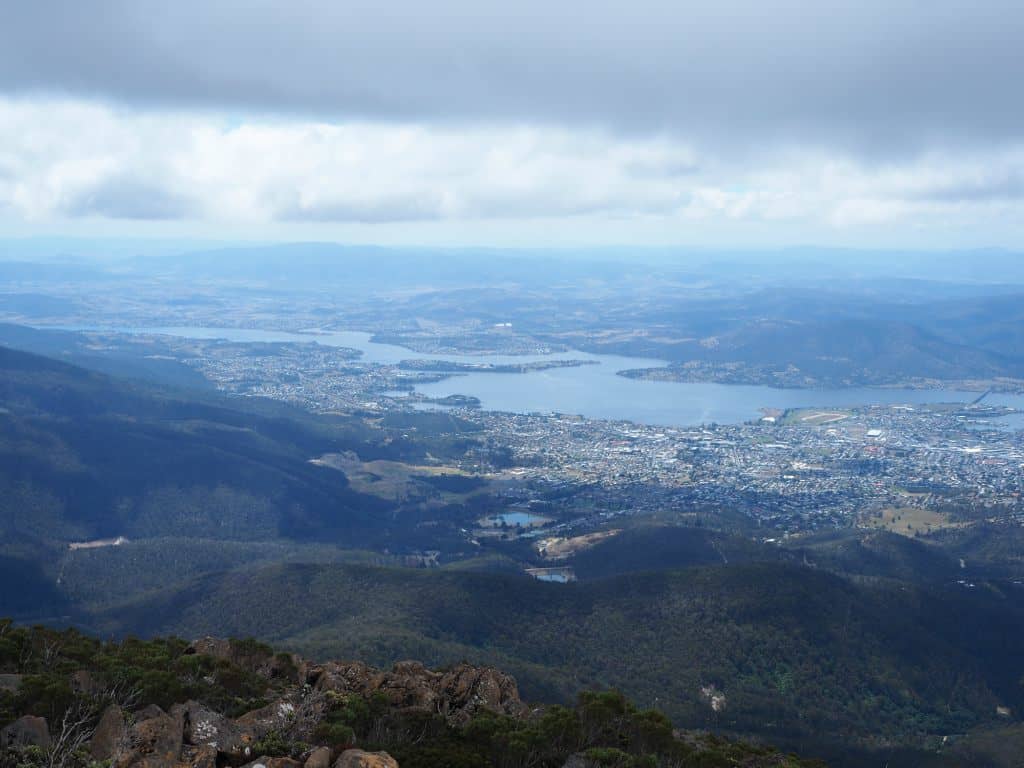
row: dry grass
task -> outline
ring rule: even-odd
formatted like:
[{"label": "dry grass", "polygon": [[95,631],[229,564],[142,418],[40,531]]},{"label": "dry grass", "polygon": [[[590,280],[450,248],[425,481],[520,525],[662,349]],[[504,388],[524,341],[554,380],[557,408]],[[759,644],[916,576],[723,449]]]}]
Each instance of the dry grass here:
[{"label": "dry grass", "polygon": [[916,507],[891,507],[864,519],[861,524],[865,527],[885,530],[905,536],[913,536],[917,534],[928,534],[942,529],[963,527],[967,523],[952,522],[946,514]]},{"label": "dry grass", "polygon": [[[312,463],[333,468],[344,472],[353,490],[391,500],[401,501],[407,498],[422,485],[417,483],[416,476],[453,475],[468,476],[468,473],[456,467],[435,465],[416,465],[386,460],[361,461],[353,454],[327,454],[317,459],[311,460]],[[436,491],[439,497],[448,500],[463,498],[471,494],[460,494],[444,491]]]},{"label": "dry grass", "polygon": [[554,560],[566,558],[595,545],[620,533],[620,528],[606,531],[600,531],[569,538],[549,538],[538,542],[538,550],[545,558]]}]

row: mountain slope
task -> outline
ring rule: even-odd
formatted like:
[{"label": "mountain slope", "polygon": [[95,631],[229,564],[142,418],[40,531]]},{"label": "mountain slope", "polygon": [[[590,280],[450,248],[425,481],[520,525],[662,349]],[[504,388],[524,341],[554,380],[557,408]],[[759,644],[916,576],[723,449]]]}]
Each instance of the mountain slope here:
[{"label": "mountain slope", "polygon": [[761,544],[745,536],[732,535],[709,529],[663,525],[638,525],[626,529],[566,559],[564,563],[571,565],[578,579],[588,580],[641,572],[672,570],[701,565],[796,561],[796,554],[776,546]]},{"label": "mountain slope", "polygon": [[[463,659],[499,664],[516,674],[528,696],[567,699],[583,686],[617,686],[646,705],[657,702],[683,725],[753,732],[787,744],[813,743],[822,732],[865,747],[883,741],[919,745],[994,719],[996,706],[1024,707],[1024,694],[1015,682],[1024,671],[1024,657],[1012,640],[1024,627],[1019,591],[923,590],[901,584],[864,586],[812,569],[776,564],[755,564],[639,574],[583,584],[555,585],[493,574],[372,569],[349,566],[286,566],[207,577],[163,594],[117,608],[96,619],[105,631],[206,633],[218,628],[236,634],[251,634],[319,656],[354,655],[382,664],[412,655],[438,665]],[[711,708],[708,690],[723,693],[724,709]]]},{"label": "mountain slope", "polygon": [[153,349],[135,353],[107,346],[98,349],[95,342],[81,333],[51,329],[46,330],[8,323],[0,323],[0,345],[13,349],[54,358],[70,364],[114,376],[144,380],[158,384],[212,391],[214,385],[196,370]]},{"label": "mountain slope", "polygon": [[162,535],[211,536],[233,539],[259,539],[277,536],[333,538],[372,535],[388,508],[379,498],[354,493],[341,472],[310,464],[309,459],[322,453],[363,447],[364,442],[346,427],[304,423],[229,407],[217,399],[198,400],[140,383],[123,382],[42,357],[0,348],[0,525],[7,543],[17,539],[62,542],[113,536],[146,537]]},{"label": "mountain slope", "polygon": [[805,376],[828,385],[901,383],[914,378],[945,380],[1024,376],[1024,360],[1018,355],[1010,355],[948,340],[912,324],[895,320],[877,320],[865,318],[836,319],[759,319],[721,334],[674,344],[671,350],[671,359],[679,362],[696,361],[715,364],[741,364],[781,371],[792,366]]}]

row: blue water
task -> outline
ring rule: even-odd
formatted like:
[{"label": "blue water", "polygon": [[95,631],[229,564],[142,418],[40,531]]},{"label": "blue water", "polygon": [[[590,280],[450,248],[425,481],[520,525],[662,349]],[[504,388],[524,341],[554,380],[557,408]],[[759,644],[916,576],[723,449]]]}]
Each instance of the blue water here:
[{"label": "blue water", "polygon": [[[160,328],[107,329],[124,332],[162,334],[188,338],[221,339],[244,342],[316,342],[327,345],[360,349],[363,362],[391,364],[410,359],[446,360],[464,362],[516,363],[555,360],[592,360],[599,364],[518,374],[472,373],[418,386],[415,391],[434,398],[457,394],[479,397],[482,409],[524,413],[562,413],[667,426],[687,426],[710,423],[739,423],[760,417],[760,408],[821,407],[848,407],[872,404],[917,404],[943,402],[971,402],[979,393],[953,390],[911,390],[870,388],[824,389],[782,389],[760,386],[643,381],[615,375],[622,369],[665,366],[665,361],[594,354],[575,351],[550,355],[460,355],[419,353],[399,346],[371,342],[369,333],[352,331],[307,334],[247,329],[174,327]],[[1010,406],[1024,410],[1024,395],[990,395],[984,402]]]},{"label": "blue water", "polygon": [[535,574],[534,578],[540,581],[564,584],[569,583],[569,579],[566,575],[558,573],[550,573],[548,574]]},{"label": "blue water", "polygon": [[549,518],[529,513],[521,512],[508,512],[491,516],[489,519],[499,521],[511,526],[526,526],[548,522]]}]

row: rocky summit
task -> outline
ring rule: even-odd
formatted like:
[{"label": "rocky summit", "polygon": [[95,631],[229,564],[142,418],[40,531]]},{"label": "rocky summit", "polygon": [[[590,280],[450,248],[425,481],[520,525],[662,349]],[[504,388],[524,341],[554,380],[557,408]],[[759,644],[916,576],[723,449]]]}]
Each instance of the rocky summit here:
[{"label": "rocky summit", "polygon": [[74,631],[16,627],[0,621],[0,668],[11,683],[0,694],[0,768],[181,768],[487,768],[645,768],[694,765],[807,766],[813,764],[766,748],[736,743],[705,734],[680,732],[658,711],[638,709],[617,691],[584,692],[574,707],[524,704],[514,678],[496,668],[462,663],[435,671],[416,661],[404,661],[382,670],[357,661],[312,661],[290,653],[278,653],[257,641],[202,638],[189,643],[174,638],[103,643]]},{"label": "rocky summit", "polygon": [[[398,762],[385,751],[367,752],[345,741],[318,745],[318,729],[333,706],[352,697],[379,702],[396,715],[438,716],[453,727],[464,726],[480,713],[521,718],[528,713],[512,677],[492,668],[462,664],[445,671],[431,671],[417,661],[399,662],[390,670],[381,670],[356,662],[312,663],[292,654],[269,655],[251,652],[253,647],[209,636],[191,643],[183,653],[210,657],[281,684],[280,694],[267,704],[232,719],[193,699],[170,707],[167,712],[154,704],[132,713],[113,703],[104,710],[88,744],[90,756],[119,768],[173,768],[183,766],[245,765],[249,768],[284,768],[291,766],[350,768],[398,768]],[[43,748],[50,743],[45,719],[25,716],[8,727],[11,744],[35,744]],[[263,754],[283,751],[279,742],[286,742],[288,755]]]}]

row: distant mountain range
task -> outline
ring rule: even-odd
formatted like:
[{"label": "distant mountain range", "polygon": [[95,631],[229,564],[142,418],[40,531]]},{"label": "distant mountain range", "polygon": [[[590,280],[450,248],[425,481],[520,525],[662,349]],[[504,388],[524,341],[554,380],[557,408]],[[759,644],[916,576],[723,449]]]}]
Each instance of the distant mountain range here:
[{"label": "distant mountain range", "polygon": [[898,383],[918,379],[956,380],[961,379],[983,380],[998,377],[1024,378],[1024,357],[1006,355],[975,346],[948,341],[931,332],[909,323],[849,318],[819,321],[765,320],[751,323],[728,333],[672,346],[673,359],[728,363],[740,362],[752,366],[772,366],[781,370],[791,366],[824,383],[839,384]]},{"label": "distant mountain range", "polygon": [[[383,247],[323,243],[237,245],[176,252],[160,243],[151,254],[104,259],[0,260],[0,313],[14,320],[52,324],[110,321],[112,315],[131,324],[152,310],[160,324],[215,318],[251,305],[307,308],[303,323],[379,331],[398,344],[431,333],[466,349],[494,349],[494,329],[549,346],[714,366],[735,365],[751,368],[737,382],[765,381],[782,387],[896,384],[917,380],[956,381],[1024,377],[1024,257],[1000,250],[961,252],[881,252],[810,248],[717,252],[680,248],[569,250]],[[123,297],[140,292],[154,299],[121,315]],[[145,368],[172,367],[173,362],[135,361],[135,376]],[[772,377],[761,370],[796,368],[796,377]],[[690,370],[687,376],[720,381],[720,374]],[[83,253],[95,253],[95,244],[84,243]],[[25,242],[26,254],[43,246]],[[13,257],[19,244],[7,242]]]}]

